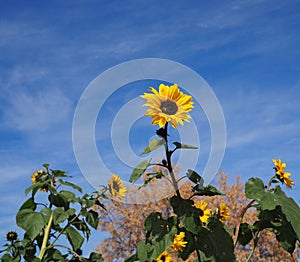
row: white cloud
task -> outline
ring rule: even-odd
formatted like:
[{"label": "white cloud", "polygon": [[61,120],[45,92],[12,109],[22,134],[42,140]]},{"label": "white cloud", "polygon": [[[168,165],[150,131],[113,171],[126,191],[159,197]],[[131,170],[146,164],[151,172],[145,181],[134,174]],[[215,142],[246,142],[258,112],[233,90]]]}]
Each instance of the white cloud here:
[{"label": "white cloud", "polygon": [[53,125],[62,122],[70,115],[72,103],[57,87],[52,89],[49,89],[32,92],[23,90],[16,93],[11,93],[7,100],[7,104],[4,109],[4,120],[6,125],[10,128],[22,131],[45,130]]}]

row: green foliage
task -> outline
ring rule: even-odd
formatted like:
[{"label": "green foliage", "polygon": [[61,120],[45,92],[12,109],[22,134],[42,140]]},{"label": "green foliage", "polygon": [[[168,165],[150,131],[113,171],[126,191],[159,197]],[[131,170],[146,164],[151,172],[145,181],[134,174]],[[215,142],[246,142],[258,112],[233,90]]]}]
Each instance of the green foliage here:
[{"label": "green foliage", "polygon": [[241,224],[238,240],[242,245],[248,244],[252,238],[250,235],[258,235],[263,229],[267,229],[275,234],[277,239],[283,248],[291,254],[295,251],[296,242],[300,240],[300,208],[292,198],[287,197],[285,193],[282,190],[280,186],[270,189],[271,184],[277,182],[272,178],[270,179],[269,186],[265,187],[263,181],[258,178],[250,178],[247,182],[245,188],[245,193],[248,198],[253,199],[258,203],[254,206],[258,209],[258,221],[252,226],[245,224]]},{"label": "green foliage", "polygon": [[143,175],[146,169],[150,166],[150,162],[147,160],[142,161],[139,165],[138,163],[138,165],[133,171],[129,180],[129,181],[134,183],[137,180]]},{"label": "green foliage", "polygon": [[[103,261],[101,255],[96,253],[91,253],[88,258],[81,257],[81,248],[85,240],[88,240],[91,233],[90,228],[97,229],[99,221],[98,213],[91,209],[95,204],[103,208],[103,204],[99,200],[99,196],[105,195],[105,192],[93,193],[92,195],[86,194],[80,197],[72,191],[65,189],[66,188],[82,193],[82,189],[77,185],[57,177],[67,177],[65,171],[49,169],[49,165],[45,164],[46,171],[39,171],[34,178],[34,184],[29,187],[25,190],[25,195],[32,191],[31,197],[26,200],[21,206],[16,215],[16,224],[25,231],[23,239],[12,239],[10,244],[6,244],[6,249],[2,250],[4,254],[0,261],[21,261],[22,258],[28,261],[40,261],[44,262],[49,261]],[[48,194],[48,203],[42,204],[37,201],[39,190],[43,194]],[[59,238],[64,235],[71,246],[57,245],[56,243]],[[61,253],[64,248],[66,253]]]},{"label": "green foliage", "polygon": [[165,140],[163,139],[152,139],[149,143],[145,150],[141,153],[141,155],[150,153],[151,152],[157,149],[163,145],[165,144]]},{"label": "green foliage", "polygon": [[176,149],[198,149],[198,147],[192,145],[184,144],[183,144],[179,142],[173,142],[173,143],[176,147]]}]

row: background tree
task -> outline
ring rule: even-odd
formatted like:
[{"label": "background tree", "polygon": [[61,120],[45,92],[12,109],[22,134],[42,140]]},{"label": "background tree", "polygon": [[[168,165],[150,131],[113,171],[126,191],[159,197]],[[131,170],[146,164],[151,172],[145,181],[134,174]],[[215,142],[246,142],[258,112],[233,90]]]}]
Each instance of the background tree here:
[{"label": "background tree", "polygon": [[[158,211],[167,216],[171,215],[172,210],[167,199],[163,199],[155,202],[150,202],[146,205],[129,204],[116,201],[106,202],[107,213],[100,212],[101,217],[99,225],[99,229],[110,234],[110,236],[101,241],[100,245],[96,247],[96,251],[100,251],[106,261],[122,261],[134,253],[139,242],[145,239],[144,222],[147,216],[153,212]],[[233,184],[228,183],[228,175],[220,172],[217,181],[220,191],[224,193],[224,196],[205,197],[198,198],[208,202],[208,208],[214,210],[222,203],[226,203],[230,211],[230,218],[225,222],[234,236],[234,241],[236,241],[235,228],[239,226],[241,222],[240,216],[248,203],[244,191],[244,185],[238,176]],[[280,245],[276,239],[274,234],[264,229],[262,233],[252,258],[255,261],[296,261],[300,254],[298,247],[292,258]],[[168,183],[164,182],[167,180],[160,179],[149,182],[156,186],[160,186],[162,190],[148,190],[142,188],[145,199],[151,200],[154,194],[165,194],[169,189]],[[238,261],[246,261],[252,249],[253,244],[251,241],[249,245],[243,246],[238,243],[236,245],[235,254]],[[243,215],[243,221],[247,221],[250,225],[256,221],[256,209],[250,209]],[[192,184],[186,181],[180,188],[180,192],[183,197],[188,197],[192,194],[191,191]],[[196,255],[192,254],[187,261],[195,261]],[[160,172],[160,168],[156,167],[153,171]],[[177,258],[171,261],[182,261]],[[146,174],[143,179],[147,178]]]}]

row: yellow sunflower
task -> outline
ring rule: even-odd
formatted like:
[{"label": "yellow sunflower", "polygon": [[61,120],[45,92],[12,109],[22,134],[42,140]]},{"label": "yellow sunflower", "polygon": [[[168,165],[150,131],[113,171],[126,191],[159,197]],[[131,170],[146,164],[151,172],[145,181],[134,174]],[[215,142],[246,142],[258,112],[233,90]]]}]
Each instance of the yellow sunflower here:
[{"label": "yellow sunflower", "polygon": [[127,193],[126,187],[125,187],[123,182],[120,177],[115,174],[112,174],[112,176],[108,183],[109,189],[112,195],[118,197],[125,197],[126,191]]},{"label": "yellow sunflower", "polygon": [[229,209],[227,205],[225,203],[221,203],[218,211],[219,216],[219,220],[223,222],[223,223],[228,220],[228,219],[230,215]]},{"label": "yellow sunflower", "polygon": [[201,222],[206,223],[207,223],[208,218],[211,216],[211,210],[206,208],[208,204],[204,201],[198,201],[193,205],[201,211],[200,214],[200,218]]},{"label": "yellow sunflower", "polygon": [[183,125],[183,121],[189,122],[190,116],[188,113],[190,111],[194,108],[192,100],[192,96],[184,94],[185,93],[181,92],[177,84],[171,86],[167,86],[160,83],[158,91],[151,87],[153,94],[149,93],[145,93],[141,97],[146,100],[146,104],[143,105],[149,107],[146,112],[145,115],[149,116],[153,118],[152,125],[159,125],[160,128],[164,126],[169,121],[173,127],[177,129],[178,123]]},{"label": "yellow sunflower", "polygon": [[[32,184],[36,184],[38,182],[44,182],[47,178],[48,180],[48,175],[46,171],[44,170],[39,170],[37,171],[31,176]],[[38,189],[41,191],[48,192],[49,188],[49,184],[46,184],[42,186]],[[55,183],[56,181],[57,180],[52,181]]]},{"label": "yellow sunflower", "polygon": [[176,251],[183,251],[183,249],[186,245],[188,243],[187,241],[183,241],[185,237],[185,233],[184,232],[180,232],[180,233],[175,235],[174,238],[173,245],[172,243],[172,248]]},{"label": "yellow sunflower", "polygon": [[293,180],[290,179],[291,173],[287,172],[285,172],[286,164],[287,163],[282,163],[281,159],[274,160],[274,159],[272,160],[275,166],[276,175],[279,180],[286,185],[287,188],[291,188],[291,186],[295,184]]},{"label": "yellow sunflower", "polygon": [[160,254],[156,261],[159,262],[171,262],[171,257],[167,251],[165,251],[161,254]]}]

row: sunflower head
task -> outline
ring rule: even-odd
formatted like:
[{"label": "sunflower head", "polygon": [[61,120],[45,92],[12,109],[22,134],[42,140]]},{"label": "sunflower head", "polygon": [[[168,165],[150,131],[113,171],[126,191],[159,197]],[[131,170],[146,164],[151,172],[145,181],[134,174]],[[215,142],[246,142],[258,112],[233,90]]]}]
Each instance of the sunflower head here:
[{"label": "sunflower head", "polygon": [[211,215],[211,210],[207,208],[207,204],[208,205],[205,201],[200,200],[202,201],[197,201],[194,205],[196,208],[200,210],[200,219],[202,223],[207,223],[209,217],[210,219]]},{"label": "sunflower head", "polygon": [[287,188],[291,188],[291,186],[295,184],[293,180],[290,179],[291,173],[287,172],[285,172],[286,164],[281,161],[281,159],[274,160],[273,158],[274,167],[275,171],[275,175],[281,182],[285,184]]},{"label": "sunflower head", "polygon": [[[31,176],[32,184],[36,184],[38,182],[44,182],[50,178],[50,176],[46,170],[38,170]],[[51,187],[51,182],[49,182],[40,187],[40,191],[48,192],[50,185]],[[54,178],[52,180],[54,186],[56,182],[56,179]]]},{"label": "sunflower head", "polygon": [[224,222],[228,220],[230,216],[229,208],[228,207],[225,203],[221,203],[219,208],[218,211],[218,216],[220,221],[224,223]]},{"label": "sunflower head", "polygon": [[189,122],[190,116],[188,113],[190,111],[194,108],[192,100],[192,96],[184,94],[185,93],[181,92],[177,84],[171,86],[167,86],[161,83],[158,91],[151,87],[152,93],[145,93],[141,97],[146,100],[146,104],[143,105],[149,107],[146,112],[145,115],[149,116],[153,118],[152,125],[159,125],[160,128],[164,126],[169,121],[173,127],[177,129],[178,123],[183,125],[183,121]]},{"label": "sunflower head", "polygon": [[17,232],[13,231],[9,231],[6,235],[6,237],[7,241],[11,241],[12,242],[16,240],[17,240],[18,236]]},{"label": "sunflower head", "polygon": [[166,251],[164,251],[164,252],[160,254],[156,261],[159,262],[171,262],[171,258],[170,254]]},{"label": "sunflower head", "polygon": [[185,234],[184,232],[180,232],[180,233],[175,235],[174,238],[173,245],[172,243],[172,248],[176,251],[183,251],[183,249],[186,245],[189,242],[185,241],[184,242]]},{"label": "sunflower head", "polygon": [[120,177],[115,174],[112,174],[112,176],[108,183],[109,190],[112,195],[118,197],[125,197],[126,191],[127,193],[126,187],[125,187],[123,182]]}]

